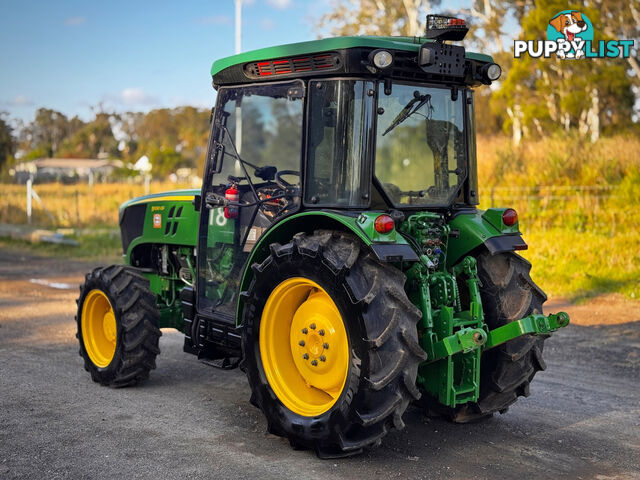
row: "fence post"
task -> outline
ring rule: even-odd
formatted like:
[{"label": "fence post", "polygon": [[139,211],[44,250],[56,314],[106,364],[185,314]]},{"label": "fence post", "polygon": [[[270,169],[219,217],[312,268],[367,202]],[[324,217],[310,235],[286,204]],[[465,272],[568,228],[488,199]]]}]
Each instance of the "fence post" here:
[{"label": "fence post", "polygon": [[27,190],[27,203],[26,207],[28,220],[28,224],[31,224],[32,218],[32,179],[33,178],[29,177],[26,184]]},{"label": "fence post", "polygon": [[75,193],[75,197],[76,217],[76,228],[79,228],[80,224],[80,218],[79,199],[79,192],[77,187],[76,188]]}]

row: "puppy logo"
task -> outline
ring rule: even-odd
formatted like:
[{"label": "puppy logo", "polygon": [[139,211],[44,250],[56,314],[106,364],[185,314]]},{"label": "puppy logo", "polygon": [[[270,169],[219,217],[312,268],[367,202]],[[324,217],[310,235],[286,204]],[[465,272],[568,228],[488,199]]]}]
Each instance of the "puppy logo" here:
[{"label": "puppy logo", "polygon": [[560,58],[579,59],[585,56],[584,46],[586,41],[593,42],[593,27],[587,16],[577,11],[568,10],[559,13],[550,20],[547,29],[547,39],[558,43],[557,56]]},{"label": "puppy logo", "polygon": [[563,59],[575,59],[630,58],[635,43],[634,39],[614,39],[594,41],[594,29],[592,23],[584,13],[574,10],[565,10],[556,14],[549,22],[547,26],[547,39],[520,39],[514,40],[514,58],[520,58],[525,54],[536,59],[540,58],[549,59],[553,57]]}]

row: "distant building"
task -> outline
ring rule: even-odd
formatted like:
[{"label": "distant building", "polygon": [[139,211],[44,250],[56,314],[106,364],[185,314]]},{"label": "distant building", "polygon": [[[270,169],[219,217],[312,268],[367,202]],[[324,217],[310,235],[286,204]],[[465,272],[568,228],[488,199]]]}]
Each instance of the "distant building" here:
[{"label": "distant building", "polygon": [[44,158],[22,163],[15,166],[12,173],[15,179],[19,183],[26,183],[29,177],[33,177],[34,180],[40,182],[50,182],[59,181],[65,183],[72,183],[76,181],[95,181],[107,178],[112,173],[114,169],[122,167],[123,163],[118,160],[89,159],[48,158]]}]

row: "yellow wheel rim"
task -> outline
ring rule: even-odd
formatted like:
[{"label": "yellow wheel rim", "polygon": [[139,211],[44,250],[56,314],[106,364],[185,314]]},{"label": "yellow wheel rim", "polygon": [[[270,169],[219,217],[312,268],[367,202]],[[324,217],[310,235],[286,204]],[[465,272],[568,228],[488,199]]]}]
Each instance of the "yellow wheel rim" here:
[{"label": "yellow wheel rim", "polygon": [[98,367],[104,368],[110,364],[114,356],[116,347],[117,329],[115,316],[113,308],[107,296],[100,290],[94,289],[87,294],[83,302],[81,322],[82,336],[86,352],[93,363]]},{"label": "yellow wheel rim", "polygon": [[317,416],[329,410],[337,401],[346,383],[349,363],[349,345],[344,323],[341,315],[332,299],[322,287],[315,282],[301,277],[286,279],[274,289],[267,300],[262,314],[259,338],[261,359],[269,384],[281,402],[291,411],[304,416]]}]

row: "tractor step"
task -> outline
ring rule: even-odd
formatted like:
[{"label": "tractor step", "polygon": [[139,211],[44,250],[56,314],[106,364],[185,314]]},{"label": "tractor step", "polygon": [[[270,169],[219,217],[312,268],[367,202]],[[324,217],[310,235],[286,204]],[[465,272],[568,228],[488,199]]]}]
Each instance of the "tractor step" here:
[{"label": "tractor step", "polygon": [[211,360],[213,359],[203,358],[199,359],[201,363],[205,364],[212,367],[224,370],[229,370],[237,368],[241,360],[241,357],[225,357],[219,359]]}]

